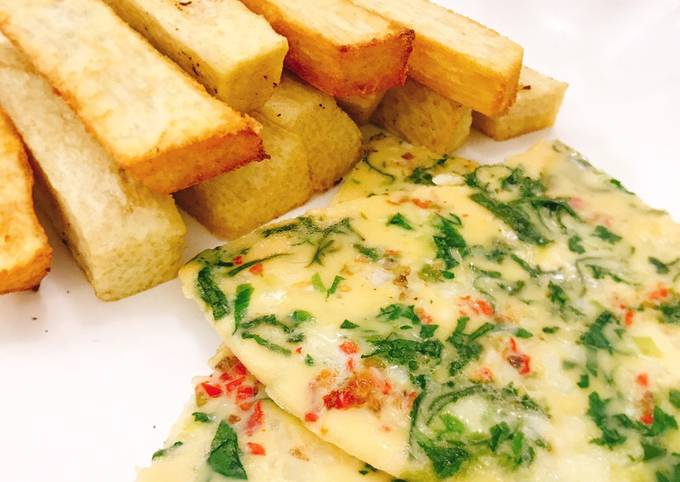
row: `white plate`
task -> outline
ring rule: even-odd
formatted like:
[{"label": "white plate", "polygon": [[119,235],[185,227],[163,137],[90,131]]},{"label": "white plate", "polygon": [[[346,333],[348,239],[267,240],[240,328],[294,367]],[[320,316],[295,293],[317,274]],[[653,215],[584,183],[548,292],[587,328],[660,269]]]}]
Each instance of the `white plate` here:
[{"label": "white plate", "polygon": [[[39,292],[11,295],[0,298],[0,478],[5,482],[121,482],[134,480],[136,466],[147,464],[153,451],[161,446],[173,421],[192,392],[191,377],[207,373],[207,361],[219,342],[197,309],[182,297],[177,280],[118,303],[100,303],[54,232],[49,233],[55,252],[53,268]],[[515,39],[525,47],[526,64],[571,83],[557,128],[503,143],[495,143],[476,134],[461,154],[482,160],[495,161],[528,147],[540,137],[557,137],[585,153],[595,164],[621,180],[653,206],[668,209],[680,221],[680,159],[677,148],[680,137],[680,0],[596,2],[590,1],[500,0],[443,2]],[[220,244],[190,219],[187,259],[202,249]],[[327,202],[327,195],[312,201],[316,207]]]}]

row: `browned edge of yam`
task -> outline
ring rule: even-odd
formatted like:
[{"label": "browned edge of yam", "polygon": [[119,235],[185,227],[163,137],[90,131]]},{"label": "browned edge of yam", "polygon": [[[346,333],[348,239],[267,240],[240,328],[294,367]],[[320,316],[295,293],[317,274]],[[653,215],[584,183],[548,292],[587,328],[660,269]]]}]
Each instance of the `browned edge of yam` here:
[{"label": "browned edge of yam", "polygon": [[[140,160],[126,159],[122,163],[125,169],[151,189],[159,193],[168,194],[190,187],[251,162],[268,158],[259,133],[261,127],[253,118],[247,117],[248,121],[245,128],[238,131],[225,133],[197,142],[192,142],[173,148],[154,158]],[[194,168],[199,162],[201,166],[200,171]]]}]

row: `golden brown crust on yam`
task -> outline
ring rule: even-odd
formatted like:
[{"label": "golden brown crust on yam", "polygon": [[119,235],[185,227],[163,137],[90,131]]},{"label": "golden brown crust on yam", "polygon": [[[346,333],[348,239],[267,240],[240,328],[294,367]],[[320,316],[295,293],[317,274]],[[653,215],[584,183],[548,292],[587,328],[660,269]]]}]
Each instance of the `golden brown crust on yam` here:
[{"label": "golden brown crust on yam", "polygon": [[333,96],[346,96],[374,94],[402,84],[406,81],[408,60],[412,52],[415,35],[413,31],[390,22],[382,37],[376,37],[351,44],[337,42],[320,32],[292,19],[272,2],[255,0],[241,0],[254,12],[264,15],[276,31],[287,38],[289,43],[289,51],[285,61],[286,66],[304,80],[321,91]]},{"label": "golden brown crust on yam", "polygon": [[[268,158],[260,134],[261,126],[256,120],[244,115],[247,119],[247,128],[240,131],[214,136],[201,141],[189,142],[171,149],[152,159],[140,160],[126,160],[127,170],[151,189],[164,194],[175,192],[179,189],[184,189],[242,166],[252,161],[258,161]],[[194,169],[197,162],[201,163],[203,167],[200,171]]]},{"label": "golden brown crust on yam", "polygon": [[4,112],[0,111],[0,151],[5,159],[0,159],[0,164],[8,163],[6,168],[0,167],[5,185],[0,190],[3,195],[0,201],[0,294],[37,288],[49,269],[51,262],[52,250],[48,243],[47,237],[35,214],[32,195],[33,177],[24,148],[13,125]]},{"label": "golden brown crust on yam", "polygon": [[409,75],[419,82],[429,87],[444,96],[455,100],[464,105],[475,106],[476,110],[489,113],[494,116],[506,112],[515,102],[519,78],[522,66],[522,55],[509,71],[503,72],[478,65],[476,60],[460,53],[454,53],[439,44],[417,37],[414,51],[411,57]]},{"label": "golden brown crust on yam", "polygon": [[409,62],[409,76],[444,96],[488,115],[498,115],[507,110],[514,101],[519,73],[522,64],[523,50],[521,46],[478,22],[452,11],[429,0],[351,0],[356,4],[404,27],[412,28],[416,34],[413,53]]},{"label": "golden brown crust on yam", "polygon": [[[252,138],[259,133],[259,124],[210,96],[202,85],[184,73],[181,68],[155,50],[142,36],[127,25],[106,5],[96,0],[71,0],[67,2],[52,0],[27,0],[20,5],[10,7],[0,2],[0,27],[12,44],[24,53],[34,66],[78,115],[87,129],[109,153],[116,162],[153,190],[166,194],[185,188],[200,180],[209,178],[248,162],[264,158],[262,143]],[[71,60],[62,62],[55,59],[56,48],[70,49]],[[45,24],[43,31],[36,28],[37,21]],[[109,44],[101,42],[105,35]],[[134,66],[135,61],[140,64],[137,71]]]}]

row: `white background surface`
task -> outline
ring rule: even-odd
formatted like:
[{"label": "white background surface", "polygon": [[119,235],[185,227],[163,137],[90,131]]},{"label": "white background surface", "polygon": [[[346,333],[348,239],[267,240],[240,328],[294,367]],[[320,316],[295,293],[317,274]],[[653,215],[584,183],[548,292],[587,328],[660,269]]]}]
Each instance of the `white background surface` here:
[{"label": "white background surface", "polygon": [[[53,269],[38,292],[0,297],[0,482],[124,482],[134,480],[134,467],[147,464],[153,451],[161,446],[173,421],[192,392],[191,377],[207,373],[207,361],[219,342],[197,309],[182,297],[177,280],[124,301],[108,304],[98,301],[63,245],[49,232],[55,251]],[[667,209],[680,221],[680,0],[569,0],[557,1],[535,0],[463,0],[442,2],[500,31],[525,46],[525,63],[571,84],[556,128],[504,143],[495,143],[476,134],[460,154],[486,161],[502,160],[506,155],[525,149],[541,137],[557,137],[585,153],[596,165],[611,173],[653,206]],[[186,258],[220,243],[189,218],[190,233]]]}]

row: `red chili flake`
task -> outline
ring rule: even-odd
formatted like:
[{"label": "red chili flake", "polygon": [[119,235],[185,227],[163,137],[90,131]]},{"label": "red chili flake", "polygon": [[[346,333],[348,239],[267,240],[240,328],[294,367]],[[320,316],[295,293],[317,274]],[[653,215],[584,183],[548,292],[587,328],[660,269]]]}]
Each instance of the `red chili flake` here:
[{"label": "red chili flake", "polygon": [[386,380],[384,383],[384,387],[383,388],[382,393],[386,395],[391,393],[392,391],[392,386],[390,382]]},{"label": "red chili flake", "polygon": [[241,377],[232,381],[227,384],[226,385],[227,392],[232,392],[237,388],[245,381],[245,377]]},{"label": "red chili flake", "polygon": [[309,412],[305,414],[305,421],[308,422],[315,422],[317,421],[319,417],[318,414],[311,412]]},{"label": "red chili flake", "polygon": [[417,308],[415,311],[418,316],[423,324],[432,324],[433,322],[433,318],[422,308]]},{"label": "red chili flake", "polygon": [[346,354],[354,354],[358,352],[358,347],[356,343],[348,340],[343,342],[340,346],[341,351],[345,353]]},{"label": "red chili flake", "polygon": [[251,436],[257,428],[258,429],[262,424],[264,420],[264,414],[261,405],[261,401],[258,401],[255,405],[253,411],[246,424],[246,433]]},{"label": "red chili flake", "polygon": [[659,287],[658,289],[650,293],[648,297],[651,300],[660,300],[664,299],[669,296],[669,291],[667,288],[663,287]]},{"label": "red chili flake", "polygon": [[209,397],[214,398],[216,398],[222,395],[223,391],[221,387],[207,383],[202,383],[201,385],[203,389]]},{"label": "red chili flake", "polygon": [[359,404],[360,401],[355,397],[351,390],[347,389],[341,390],[334,390],[323,397],[324,405],[327,409],[347,409],[355,405]]},{"label": "red chili flake", "polygon": [[297,347],[294,351],[298,354],[301,354],[302,350],[302,347],[301,346]]},{"label": "red chili flake", "polygon": [[583,207],[584,203],[583,199],[582,199],[578,197],[570,197],[569,202],[570,206],[575,209],[580,209]]},{"label": "red chili flake", "polygon": [[482,367],[475,375],[475,379],[485,383],[492,382],[494,379],[494,375],[491,369],[487,367]]},{"label": "red chili flake", "polygon": [[233,262],[235,266],[239,266],[243,264],[243,257],[241,256],[236,256],[233,260]]},{"label": "red chili flake", "polygon": [[426,200],[422,200],[417,198],[413,198],[411,201],[413,204],[422,209],[428,209],[433,205],[432,201]]},{"label": "red chili flake", "polygon": [[511,337],[510,340],[510,348],[513,353],[517,353],[518,349],[517,348],[517,343],[515,339]]},{"label": "red chili flake", "polygon": [[649,385],[649,378],[647,373],[641,373],[637,375],[636,380],[637,384],[641,386],[642,387],[648,387]]},{"label": "red chili flake", "polygon": [[516,355],[509,355],[506,360],[522,375],[530,374],[531,368],[530,364],[531,360],[529,356],[525,354],[520,354]]},{"label": "red chili flake", "polygon": [[238,375],[245,375],[247,374],[247,370],[245,366],[239,361],[233,366],[233,371]]},{"label": "red chili flake", "polygon": [[410,152],[405,152],[401,157],[406,160],[410,160],[414,159],[415,156]]},{"label": "red chili flake", "polygon": [[263,264],[261,263],[259,263],[249,268],[249,272],[250,272],[255,275],[261,275],[263,271]]},{"label": "red chili flake", "polygon": [[260,444],[256,443],[248,442],[247,445],[252,455],[256,455],[261,456],[266,455],[266,451],[264,447]]},{"label": "red chili flake", "polygon": [[349,358],[346,363],[347,370],[350,371],[354,371],[355,367],[354,359],[353,358]]},{"label": "red chili flake", "polygon": [[253,386],[240,386],[237,391],[236,399],[238,403],[249,399],[254,397],[257,393],[257,388]]},{"label": "red chili flake", "polygon": [[481,312],[485,315],[487,316],[491,316],[494,314],[494,310],[491,304],[490,304],[484,300],[476,300],[476,305]]},{"label": "red chili flake", "polygon": [[627,309],[625,312],[624,318],[624,322],[626,326],[630,326],[633,324],[634,318],[634,311],[631,309]]},{"label": "red chili flake", "polygon": [[244,412],[246,412],[250,410],[254,405],[255,404],[251,401],[247,402],[240,403],[238,406]]},{"label": "red chili flake", "polygon": [[650,410],[646,410],[640,418],[640,420],[643,424],[648,425],[648,426],[653,424],[654,420],[653,412]]}]

